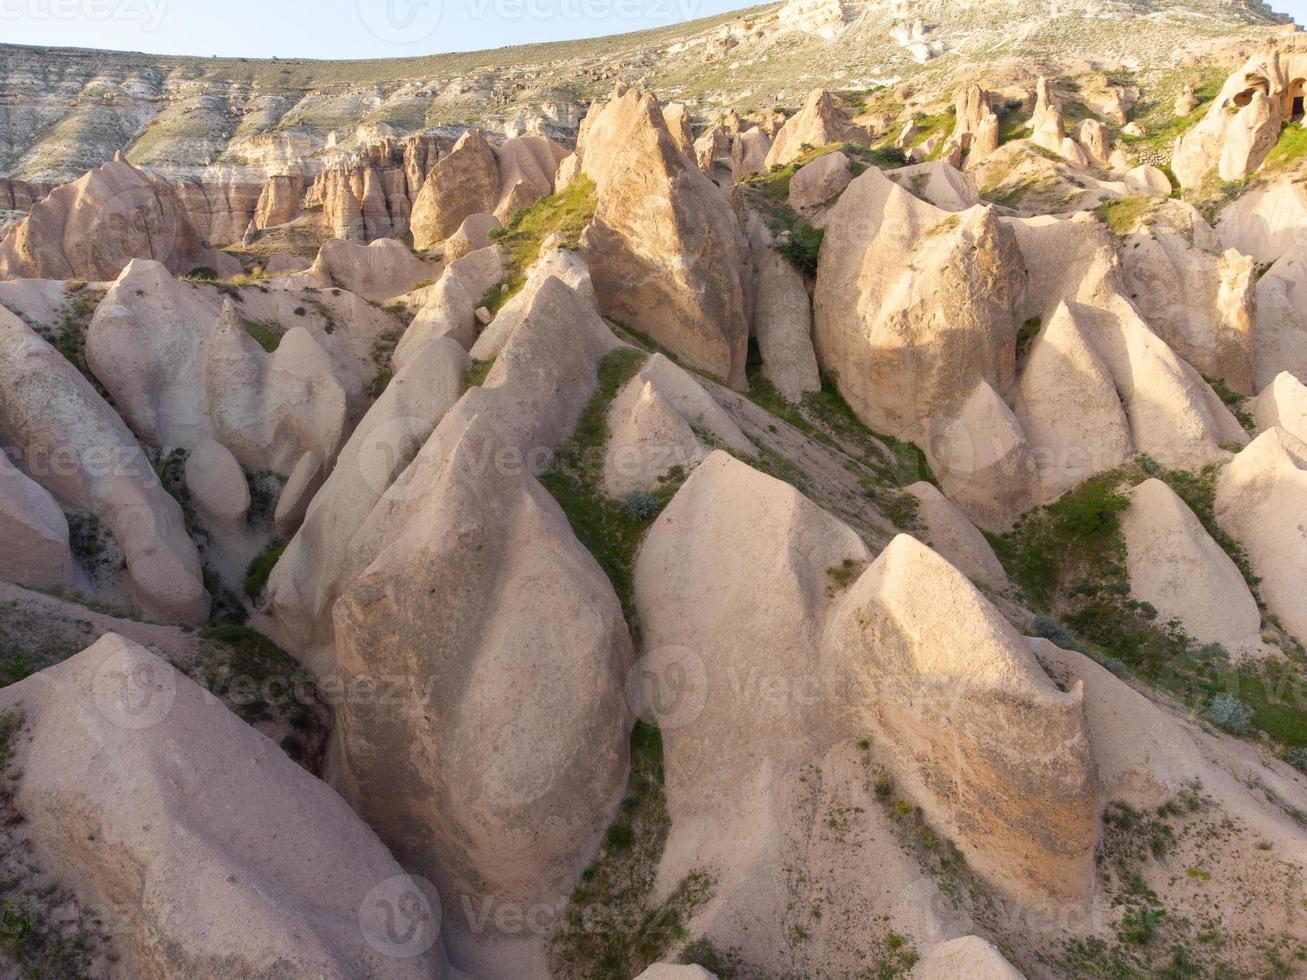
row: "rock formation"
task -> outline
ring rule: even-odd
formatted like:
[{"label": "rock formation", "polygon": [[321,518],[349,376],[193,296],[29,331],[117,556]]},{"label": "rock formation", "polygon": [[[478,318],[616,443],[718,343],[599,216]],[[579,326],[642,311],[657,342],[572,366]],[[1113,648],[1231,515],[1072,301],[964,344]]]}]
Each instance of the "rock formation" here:
[{"label": "rock formation", "polygon": [[791,207],[800,210],[815,207],[832,202],[845,189],[852,178],[849,158],[842,152],[836,151],[818,157],[797,170],[790,179],[788,201]]},{"label": "rock formation", "polygon": [[210,438],[229,448],[247,468],[287,474],[305,451],[312,450],[324,459],[332,459],[345,434],[350,396],[338,375],[345,374],[305,327],[296,325],[280,336],[275,350],[269,354],[249,333],[231,298],[225,299],[219,313],[216,297],[204,296],[189,285],[171,279],[159,264],[134,261],[110,290],[93,319],[87,335],[86,356],[91,369],[112,396],[125,421],[142,440],[153,446],[190,449]]},{"label": "rock formation", "polygon": [[1179,620],[1187,634],[1202,644],[1218,643],[1234,658],[1263,655],[1265,649],[1260,639],[1261,616],[1255,600],[1236,565],[1213,539],[1183,501],[1162,480],[1150,479],[1131,490],[1131,504],[1121,520],[1127,549],[1127,567],[1133,596],[1154,606],[1162,621]]},{"label": "rock formation", "polygon": [[1250,405],[1259,434],[1277,427],[1281,428],[1307,443],[1307,386],[1287,372],[1281,372],[1258,396]]},{"label": "rock formation", "polygon": [[1121,240],[1119,251],[1125,286],[1146,322],[1172,349],[1205,376],[1223,379],[1232,389],[1247,394],[1253,393],[1254,353],[1255,280],[1253,260],[1232,249],[1221,250],[1217,236],[1192,207],[1176,202],[1167,202]]},{"label": "rock formation", "polygon": [[[466,131],[447,155],[442,156],[428,175],[413,205],[410,225],[415,249],[426,250],[452,235],[468,215],[496,211],[500,193],[500,178],[495,153],[479,129]],[[528,153],[523,152],[522,159],[532,159]]]},{"label": "rock formation", "polygon": [[76,368],[6,309],[0,311],[0,441],[20,456],[22,469],[66,509],[92,513],[114,539],[125,558],[127,582],[133,599],[144,616],[192,624],[206,620],[210,601],[204,589],[197,552],[186,533],[181,507],[166,493],[131,432]]},{"label": "rock formation", "polygon": [[954,98],[956,123],[948,144],[955,147],[968,162],[978,162],[995,151],[999,144],[999,119],[993,108],[991,95],[975,82],[959,89]]},{"label": "rock formation", "polygon": [[222,275],[240,271],[235,261],[206,247],[194,228],[175,190],[165,179],[145,173],[118,159],[50,192],[0,243],[0,277],[62,279],[113,280],[133,257],[159,260],[175,273],[187,273],[196,267],[209,266]]},{"label": "rock formation", "polygon": [[577,147],[583,172],[596,183],[595,221],[585,230],[582,244],[603,314],[651,337],[698,369],[717,375],[736,387],[743,387],[748,328],[742,272],[748,260],[747,246],[734,210],[720,192],[676,147],[653,96],[619,88],[608,102],[592,106]]},{"label": "rock formation", "polygon": [[[329,763],[333,783],[381,835],[400,861],[436,882],[444,899],[451,956],[470,967],[517,975],[540,975],[542,937],[473,924],[473,913],[482,903],[556,901],[569,892],[597,843],[625,785],[629,727],[621,688],[632,654],[620,604],[600,567],[575,538],[565,515],[531,473],[533,455],[562,441],[594,388],[597,360],[618,345],[605,325],[561,281],[547,280],[487,379],[444,416],[413,462],[368,516],[358,534],[375,544],[375,558],[343,591],[334,608],[337,673],[346,684],[377,675],[397,677],[408,692],[397,705],[348,700],[340,707]],[[502,684],[506,672],[519,679],[512,695]],[[507,451],[518,463],[504,466]]]},{"label": "rock formation", "polygon": [[1268,608],[1280,618],[1287,630],[1301,642],[1307,642],[1307,606],[1301,584],[1307,571],[1307,533],[1300,518],[1307,503],[1307,444],[1279,427],[1263,432],[1231,460],[1222,471],[1216,486],[1215,519],[1246,551],[1253,570],[1261,580],[1260,593]]},{"label": "rock formation", "polygon": [[848,140],[860,142],[866,138],[852,122],[847,109],[828,91],[817,89],[808,95],[799,111],[779,129],[765,159],[766,168],[787,164],[802,153],[804,146],[818,148]]},{"label": "rock formation", "polygon": [[[12,803],[22,815],[24,836],[49,873],[112,923],[116,969],[133,976],[307,975],[336,978],[383,974],[410,978],[446,976],[438,902],[402,870],[377,838],[334,792],[292,762],[275,744],[240,720],[202,688],[138,644],[111,633],[80,654],[0,693],[0,708],[20,710],[23,723],[22,776]],[[411,937],[387,926],[387,908],[411,895],[423,911]]]},{"label": "rock formation", "polygon": [[69,531],[67,521],[58,504],[44,488],[17,469],[4,453],[0,450],[0,577],[34,588],[54,588],[66,585],[73,576],[73,563],[69,545]]},{"label": "rock formation", "polygon": [[1014,382],[1016,332],[1015,307],[1026,280],[1016,239],[989,208],[979,207],[955,216],[911,196],[874,168],[852,181],[830,214],[821,251],[815,295],[815,340],[819,363],[836,375],[840,391],[863,420],[875,429],[930,446],[930,454],[945,464],[941,475],[948,493],[986,500],[986,523],[1003,523],[1028,506],[1021,438],[999,449],[994,428],[982,427],[993,411],[1006,412],[994,392],[1005,393]]},{"label": "rock formation", "polygon": [[1198,188],[1212,172],[1222,181],[1238,181],[1258,169],[1279,137],[1282,123],[1294,113],[1294,98],[1301,100],[1303,79],[1307,74],[1307,51],[1291,48],[1283,52],[1269,45],[1250,58],[1228,78],[1201,120],[1178,139],[1172,159],[1172,169],[1183,188]]}]

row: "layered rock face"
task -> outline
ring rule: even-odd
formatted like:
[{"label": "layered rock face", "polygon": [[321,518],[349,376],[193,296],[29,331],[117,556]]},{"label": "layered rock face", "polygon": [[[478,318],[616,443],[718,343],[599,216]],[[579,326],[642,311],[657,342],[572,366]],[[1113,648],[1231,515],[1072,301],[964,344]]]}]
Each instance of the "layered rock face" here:
[{"label": "layered rock face", "polygon": [[[449,975],[440,941],[440,905],[403,871],[377,838],[334,792],[296,765],[273,742],[241,721],[201,687],[137,644],[110,633],[78,655],[0,693],[0,710],[19,709],[23,720],[22,777],[12,803],[23,816],[23,834],[44,866],[84,903],[96,909],[114,929],[115,976],[306,976],[342,978],[372,975],[431,978]],[[394,920],[396,902],[419,902],[423,916],[406,943]]]},{"label": "layered rock face", "polygon": [[138,257],[160,261],[173,272],[186,273],[199,266],[209,266],[223,273],[238,271],[235,261],[206,247],[173,186],[166,179],[145,173],[117,159],[56,190],[32,208],[31,214],[11,230],[0,245],[0,277],[23,278],[114,280],[130,259]]},{"label": "layered rock face", "polygon": [[123,553],[131,594],[142,614],[165,621],[194,623],[206,621],[210,602],[203,586],[198,554],[186,532],[181,507],[166,493],[131,432],[76,368],[6,309],[0,310],[0,441],[20,458],[22,470],[67,509],[92,513],[109,532]]},{"label": "layered rock face", "polygon": [[402,237],[409,232],[412,212],[425,180],[441,154],[443,144],[437,135],[420,134],[403,140],[387,139],[371,145],[325,169],[314,178],[304,197],[305,207],[320,207],[327,235],[331,237],[365,241],[391,237]]},{"label": "layered rock face", "polygon": [[602,314],[650,336],[696,368],[717,375],[736,387],[743,387],[749,328],[742,274],[750,258],[738,218],[718,188],[683,155],[669,133],[654,96],[619,88],[608,102],[593,106],[584,124],[578,148],[582,172],[596,184],[595,221],[585,231],[582,242]]}]

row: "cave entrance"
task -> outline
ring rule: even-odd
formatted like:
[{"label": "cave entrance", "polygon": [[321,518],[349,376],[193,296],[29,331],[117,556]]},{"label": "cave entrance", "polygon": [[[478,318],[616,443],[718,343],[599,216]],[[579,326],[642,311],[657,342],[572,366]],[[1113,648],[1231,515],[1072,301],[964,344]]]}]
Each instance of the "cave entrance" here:
[{"label": "cave entrance", "polygon": [[1304,118],[1305,100],[1307,93],[1307,79],[1299,78],[1292,81],[1288,87],[1289,109],[1288,116],[1290,121],[1300,121]]}]

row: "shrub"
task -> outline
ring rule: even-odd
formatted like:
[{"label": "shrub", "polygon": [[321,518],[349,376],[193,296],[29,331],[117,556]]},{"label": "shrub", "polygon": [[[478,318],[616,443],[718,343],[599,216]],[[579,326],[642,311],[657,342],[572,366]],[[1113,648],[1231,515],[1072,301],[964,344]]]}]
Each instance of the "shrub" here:
[{"label": "shrub", "polygon": [[1248,731],[1251,721],[1251,710],[1239,699],[1228,693],[1222,693],[1211,699],[1206,706],[1205,714],[1213,723],[1228,731],[1241,734]]},{"label": "shrub", "polygon": [[216,282],[219,277],[217,272],[213,268],[205,266],[202,266],[192,269],[186,278],[202,281]]},{"label": "shrub", "polygon": [[1296,747],[1289,750],[1285,757],[1285,761],[1290,765],[1302,772],[1307,773],[1307,747]]},{"label": "shrub", "polygon": [[661,504],[657,497],[645,491],[639,490],[633,490],[625,496],[624,507],[629,515],[638,519],[648,519],[656,516],[661,508]]}]

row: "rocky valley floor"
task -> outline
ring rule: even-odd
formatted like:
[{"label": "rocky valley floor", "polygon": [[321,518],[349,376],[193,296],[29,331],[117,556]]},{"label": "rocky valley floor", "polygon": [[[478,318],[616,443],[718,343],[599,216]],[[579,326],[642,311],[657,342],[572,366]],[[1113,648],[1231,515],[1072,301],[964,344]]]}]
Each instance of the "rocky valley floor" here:
[{"label": "rocky valley floor", "polygon": [[0,977],[359,978],[1214,978],[1307,976],[1307,39],[1255,3],[1082,4],[1061,12],[910,2],[835,5],[793,0],[649,35],[396,63],[226,62],[0,47],[0,588]]}]

